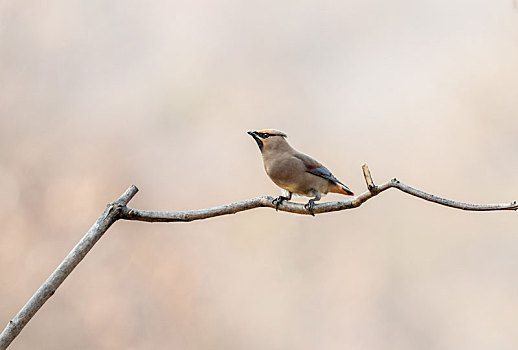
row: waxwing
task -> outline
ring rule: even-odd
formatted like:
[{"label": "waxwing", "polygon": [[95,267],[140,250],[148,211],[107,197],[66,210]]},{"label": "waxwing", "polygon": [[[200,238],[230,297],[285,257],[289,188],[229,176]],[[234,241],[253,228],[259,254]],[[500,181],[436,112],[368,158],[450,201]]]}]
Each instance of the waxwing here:
[{"label": "waxwing", "polygon": [[285,200],[290,200],[293,194],[301,195],[309,197],[313,197],[304,207],[313,215],[314,202],[320,200],[322,196],[330,192],[353,196],[354,194],[348,187],[341,182],[323,165],[308,155],[299,152],[290,146],[286,140],[287,135],[285,133],[271,129],[255,131],[249,131],[248,134],[252,136],[257,143],[262,154],[264,166],[266,172],[273,182],[284,190],[284,193],[273,201],[277,208]]}]

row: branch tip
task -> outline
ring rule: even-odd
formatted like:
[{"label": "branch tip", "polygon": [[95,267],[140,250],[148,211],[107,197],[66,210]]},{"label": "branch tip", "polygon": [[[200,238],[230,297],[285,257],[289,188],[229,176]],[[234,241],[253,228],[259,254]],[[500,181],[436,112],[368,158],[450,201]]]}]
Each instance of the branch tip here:
[{"label": "branch tip", "polygon": [[131,185],[121,196],[119,199],[114,202],[123,206],[126,206],[130,200],[134,197],[139,190],[135,185]]},{"label": "branch tip", "polygon": [[377,188],[373,181],[369,168],[366,162],[362,166],[362,168],[367,187],[370,190],[368,191],[374,192]]}]

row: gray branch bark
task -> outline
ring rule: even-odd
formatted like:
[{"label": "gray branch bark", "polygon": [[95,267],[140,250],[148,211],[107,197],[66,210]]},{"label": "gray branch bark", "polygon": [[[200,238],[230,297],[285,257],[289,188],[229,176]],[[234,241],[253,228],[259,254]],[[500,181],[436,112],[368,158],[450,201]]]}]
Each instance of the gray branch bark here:
[{"label": "gray branch bark", "polygon": [[[0,350],[5,350],[17,336],[33,316],[54,293],[61,284],[114,222],[120,219],[153,222],[186,222],[235,213],[260,207],[276,208],[273,202],[274,197],[268,196],[262,196],[221,206],[205,209],[182,211],[145,211],[126,207],[128,203],[139,190],[132,184],[118,200],[108,205],[106,209],[86,234],[72,250],[58,267],[17,314],[7,325],[0,335]],[[410,195],[438,204],[458,209],[472,211],[518,210],[518,202],[498,204],[472,204],[453,201],[429,194],[404,184],[395,178],[377,186],[373,181],[368,167],[365,163],[362,167],[368,190],[355,197],[340,201],[317,204],[314,209],[315,214],[325,213],[355,208],[382,192],[391,188],[395,188]],[[298,214],[310,215],[303,205],[291,202],[283,202],[278,209],[282,211]]]},{"label": "gray branch bark", "polygon": [[55,292],[72,271],[81,261],[112,224],[120,218],[122,209],[131,200],[138,190],[135,186],[130,186],[118,200],[108,205],[105,210],[89,230],[65,258],[57,268],[35,293],[12,320],[8,323],[4,330],[0,335],[0,349],[5,350],[17,336],[35,314],[43,305]]},{"label": "gray branch bark", "polygon": [[[401,191],[416,197],[438,204],[462,210],[475,211],[518,210],[518,205],[516,201],[510,203],[496,204],[473,204],[458,202],[442,198],[419,190],[411,187],[401,182],[395,178],[378,186],[374,184],[367,163],[362,166],[368,190],[355,197],[340,201],[322,203],[316,204],[313,210],[315,214],[333,212],[348,209],[356,208],[380,193],[391,188],[395,188]],[[268,196],[261,196],[255,198],[211,208],[205,209],[182,211],[146,211],[124,207],[122,210],[122,218],[128,220],[134,220],[152,222],[186,222],[214,217],[222,215],[232,214],[251,209],[261,207],[275,208],[273,201],[274,197]],[[305,215],[309,215],[303,204],[284,201],[278,208],[281,211]]]}]

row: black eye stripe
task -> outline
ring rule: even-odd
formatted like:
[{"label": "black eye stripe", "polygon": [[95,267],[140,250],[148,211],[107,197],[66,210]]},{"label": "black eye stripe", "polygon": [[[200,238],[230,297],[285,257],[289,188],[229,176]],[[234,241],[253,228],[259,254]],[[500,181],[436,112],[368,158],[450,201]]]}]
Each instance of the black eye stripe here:
[{"label": "black eye stripe", "polygon": [[267,138],[273,136],[284,136],[280,134],[278,134],[264,133],[260,133],[259,136],[263,138]]},{"label": "black eye stripe", "polygon": [[265,139],[273,136],[280,136],[284,137],[287,135],[281,134],[265,133],[257,133],[255,134],[261,138]]}]

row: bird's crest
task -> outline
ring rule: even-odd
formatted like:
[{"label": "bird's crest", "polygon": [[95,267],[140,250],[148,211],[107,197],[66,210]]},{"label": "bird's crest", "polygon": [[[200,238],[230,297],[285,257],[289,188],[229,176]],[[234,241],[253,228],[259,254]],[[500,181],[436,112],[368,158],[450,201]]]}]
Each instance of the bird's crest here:
[{"label": "bird's crest", "polygon": [[269,134],[272,136],[279,136],[286,137],[288,136],[284,133],[278,130],[272,129],[265,129],[256,131],[258,133],[264,133]]}]

